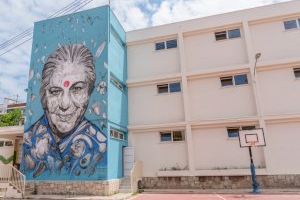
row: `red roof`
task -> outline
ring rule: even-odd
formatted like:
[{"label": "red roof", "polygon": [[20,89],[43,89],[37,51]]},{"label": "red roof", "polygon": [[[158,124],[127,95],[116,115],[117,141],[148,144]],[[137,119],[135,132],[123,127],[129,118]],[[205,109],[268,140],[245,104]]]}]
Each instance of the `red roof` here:
[{"label": "red roof", "polygon": [[21,107],[25,107],[26,105],[26,103],[17,103],[13,104],[10,104],[6,107],[9,108]]}]

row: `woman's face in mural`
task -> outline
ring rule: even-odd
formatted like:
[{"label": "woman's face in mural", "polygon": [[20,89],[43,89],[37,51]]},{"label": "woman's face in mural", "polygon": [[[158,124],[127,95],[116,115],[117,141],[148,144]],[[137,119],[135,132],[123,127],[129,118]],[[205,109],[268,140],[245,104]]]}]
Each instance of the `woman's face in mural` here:
[{"label": "woman's face in mural", "polygon": [[47,111],[46,113],[51,125],[56,127],[59,132],[63,134],[67,133],[73,129],[81,119],[86,109],[88,102],[89,93],[89,89],[87,81],[87,75],[82,64],[78,64],[69,62],[59,65],[54,71],[51,77],[50,82],[47,88],[46,94],[47,104]]}]

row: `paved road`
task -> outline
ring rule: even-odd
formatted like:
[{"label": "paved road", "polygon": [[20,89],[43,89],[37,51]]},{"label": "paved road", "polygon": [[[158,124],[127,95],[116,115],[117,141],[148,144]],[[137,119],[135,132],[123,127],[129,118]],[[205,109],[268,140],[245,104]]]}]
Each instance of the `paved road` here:
[{"label": "paved road", "polygon": [[273,195],[262,194],[258,195],[244,194],[246,195],[228,194],[140,194],[132,198],[132,200],[300,200],[300,195],[287,194]]}]

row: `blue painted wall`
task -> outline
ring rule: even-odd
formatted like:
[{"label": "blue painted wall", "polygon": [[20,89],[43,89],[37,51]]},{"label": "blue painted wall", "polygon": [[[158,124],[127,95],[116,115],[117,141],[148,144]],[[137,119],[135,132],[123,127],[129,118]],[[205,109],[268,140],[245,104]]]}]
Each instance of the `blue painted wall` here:
[{"label": "blue painted wall", "polygon": [[[28,170],[28,164],[25,160],[29,155],[23,155],[22,170],[26,175],[28,180],[99,180],[117,178],[122,177],[123,172],[122,161],[122,148],[127,145],[127,129],[126,129],[128,122],[127,87],[123,92],[116,88],[110,81],[110,73],[116,77],[125,85],[127,78],[125,32],[120,24],[108,6],[101,7],[35,23],[34,29],[28,87],[26,114],[25,133],[24,137],[32,146],[33,151],[37,150],[37,146],[30,143],[36,143],[41,139],[32,132],[35,125],[39,123],[45,114],[41,102],[40,91],[43,67],[49,55],[62,46],[74,44],[82,44],[89,49],[93,56],[95,67],[96,79],[94,88],[89,98],[88,106],[83,117],[98,131],[103,133],[106,138],[106,151],[102,156],[101,160],[96,166],[96,171],[92,175],[87,173],[85,168],[76,175],[68,173],[68,170],[63,170],[57,173],[50,170],[48,161],[46,157],[35,159],[36,163],[44,162],[44,170],[38,176],[34,176],[39,167],[37,163],[34,170]],[[126,140],[122,140],[111,139],[109,134],[110,126],[126,132]],[[32,133],[36,139],[32,139]],[[97,140],[96,137],[91,140]]]},{"label": "blue painted wall", "polygon": [[[128,113],[128,98],[126,85],[127,75],[127,62],[126,60],[127,56],[126,51],[125,34],[124,30],[113,13],[114,12],[110,12],[110,27],[108,54],[109,75],[108,88],[108,122],[109,132],[111,128],[121,131],[125,134],[125,140],[120,140],[114,139],[110,137],[108,141],[108,145],[110,149],[108,153],[108,178],[113,179],[123,177],[123,147],[127,146],[128,142],[127,141],[128,137],[127,135]],[[110,81],[112,77],[119,81],[119,83],[123,86],[122,90],[118,88]]]},{"label": "blue painted wall", "polygon": [[[67,44],[75,44],[80,43],[85,45],[95,55],[97,50],[104,42],[105,48],[99,58],[95,59],[97,78],[96,84],[103,80],[107,82],[107,70],[104,64],[108,62],[108,49],[107,45],[108,41],[108,8],[106,6],[64,16],[38,22],[35,23],[34,28],[32,48],[27,97],[26,117],[25,130],[29,128],[33,124],[44,114],[41,104],[39,94],[41,77],[44,63],[49,54],[61,46]],[[90,99],[89,111],[92,107],[93,102],[100,102],[103,106],[103,113],[107,113],[107,106],[104,105],[107,103],[107,95],[98,95],[95,91]],[[100,118],[88,111],[85,116],[91,120],[97,120]]]}]

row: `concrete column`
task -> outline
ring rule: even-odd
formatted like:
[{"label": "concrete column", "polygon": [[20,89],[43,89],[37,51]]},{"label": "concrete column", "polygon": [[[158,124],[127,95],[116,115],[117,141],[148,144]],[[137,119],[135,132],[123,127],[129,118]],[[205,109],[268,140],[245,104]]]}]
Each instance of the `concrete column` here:
[{"label": "concrete column", "polygon": [[178,32],[178,40],[179,56],[180,60],[181,78],[182,92],[183,100],[184,112],[186,127],[186,140],[187,150],[188,162],[189,170],[191,174],[192,175],[195,170],[194,164],[194,160],[192,132],[190,123],[191,119],[190,115],[189,98],[188,83],[186,75],[186,62],[184,44],[183,36],[182,31]]},{"label": "concrete column", "polygon": [[[249,26],[248,21],[243,21],[243,27],[245,40],[249,63],[250,73],[254,97],[255,99],[256,110],[259,121],[259,125],[264,131],[266,142],[267,144],[268,140],[268,133],[265,120],[264,119],[264,115],[262,106],[261,101],[262,103],[261,98],[259,86],[258,75],[257,70],[255,73],[255,55],[260,52],[254,52],[254,49],[252,43],[252,38]],[[268,156],[270,153],[267,147],[264,147],[263,149],[266,167],[268,169],[270,166],[270,162],[269,160],[270,156]],[[256,61],[259,62],[259,59]]]},{"label": "concrete column", "polygon": [[135,145],[135,143],[133,135],[134,133],[132,131],[128,131],[128,146],[130,147],[134,147]]}]

